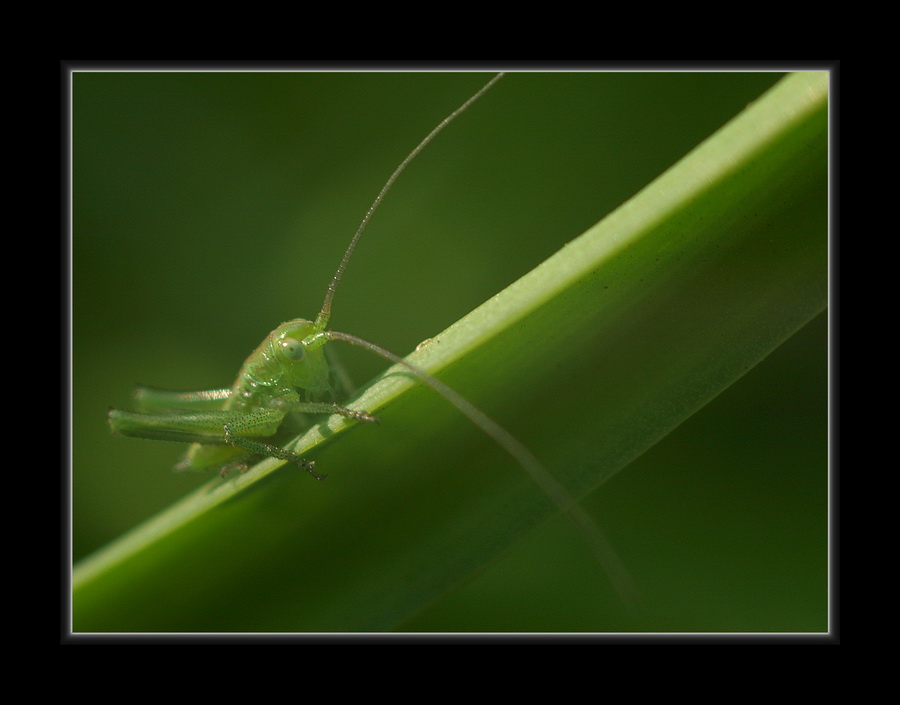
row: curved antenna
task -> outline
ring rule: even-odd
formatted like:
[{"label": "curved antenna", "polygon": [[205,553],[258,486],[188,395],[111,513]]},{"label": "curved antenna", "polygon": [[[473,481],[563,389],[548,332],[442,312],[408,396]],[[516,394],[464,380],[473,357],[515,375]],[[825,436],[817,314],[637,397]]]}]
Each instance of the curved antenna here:
[{"label": "curved antenna", "polygon": [[316,330],[324,330],[330,317],[332,301],[345,269],[354,252],[360,238],[373,214],[396,180],[406,167],[443,129],[459,115],[467,109],[506,74],[499,73],[459,107],[438,124],[407,156],[394,171],[386,182],[366,213],[344,254],[343,258],[328,287],[322,308],[315,321]]},{"label": "curved antenna", "polygon": [[379,346],[351,334],[326,330],[334,294],[359,240],[374,212],[404,169],[450,122],[467,109],[506,74],[499,73],[433,129],[407,156],[393,172],[369,208],[352,239],[328,288],[322,308],[315,321],[315,332],[303,341],[317,346],[328,340],[339,340],[365,349],[407,369],[444,398],[492,439],[512,457],[541,489],[556,507],[566,513],[584,537],[623,604],[633,612],[637,612],[638,598],[634,582],[601,529],[568,491],[522,443],[490,417],[454,390],[421,368]]}]

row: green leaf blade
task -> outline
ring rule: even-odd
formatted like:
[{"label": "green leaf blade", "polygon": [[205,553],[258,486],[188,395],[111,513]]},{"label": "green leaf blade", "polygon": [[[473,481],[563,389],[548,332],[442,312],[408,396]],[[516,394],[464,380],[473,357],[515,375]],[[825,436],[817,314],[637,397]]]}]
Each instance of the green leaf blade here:
[{"label": "green leaf blade", "polygon": [[[827,305],[827,74],[793,74],[647,188],[553,257],[427,344],[413,358],[515,432],[578,498],[611,477],[739,378]],[[341,472],[341,486],[317,485],[271,461],[228,483],[215,480],[75,569],[74,628],[80,631],[206,630],[375,631],[394,629],[484,566],[556,511],[554,506],[506,458],[406,374],[390,370],[353,403],[383,416],[382,428],[352,430],[339,418],[312,430],[296,447],[302,452],[315,447],[320,467],[360,469],[359,474]],[[262,597],[254,591],[260,581],[271,586]]]}]

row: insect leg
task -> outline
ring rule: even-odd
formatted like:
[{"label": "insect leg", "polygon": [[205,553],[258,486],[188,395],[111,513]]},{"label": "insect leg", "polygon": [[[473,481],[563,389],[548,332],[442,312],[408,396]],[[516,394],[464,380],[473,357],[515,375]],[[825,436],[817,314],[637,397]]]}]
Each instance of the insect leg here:
[{"label": "insect leg", "polygon": [[224,425],[243,416],[242,412],[222,411],[212,411],[173,413],[142,413],[126,411],[118,409],[109,409],[108,422],[112,431],[120,435],[157,440],[167,440],[181,442],[193,442],[210,445],[227,445],[223,429]]},{"label": "insect leg", "polygon": [[222,405],[231,395],[231,389],[223,389],[181,392],[157,389],[144,386],[137,386],[134,390],[133,395],[136,410],[144,412],[167,411],[188,411],[213,410],[220,409]]},{"label": "insect leg", "polygon": [[379,423],[379,419],[362,410],[353,410],[335,403],[327,402],[300,402],[294,405],[291,405],[291,409],[305,413],[326,414],[337,414],[357,421],[369,423]]},{"label": "insect leg", "polygon": [[360,422],[373,423],[379,423],[378,418],[360,410],[353,410],[332,402],[315,402],[302,400],[298,394],[291,392],[272,402],[272,406],[283,415],[291,411],[313,414],[337,414]]},{"label": "insect leg", "polygon": [[314,471],[315,463],[304,459],[299,455],[275,445],[259,440],[257,436],[269,436],[275,433],[284,417],[285,413],[281,411],[271,410],[261,410],[247,414],[243,414],[234,420],[225,424],[223,428],[225,442],[229,444],[246,450],[255,455],[263,455],[291,462],[320,480],[326,477]]}]

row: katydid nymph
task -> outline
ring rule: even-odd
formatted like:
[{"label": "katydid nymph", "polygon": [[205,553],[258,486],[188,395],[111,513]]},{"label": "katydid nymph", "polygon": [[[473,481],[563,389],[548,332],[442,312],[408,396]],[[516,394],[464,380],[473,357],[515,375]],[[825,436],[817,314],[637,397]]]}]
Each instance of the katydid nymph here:
[{"label": "katydid nymph", "polygon": [[375,210],[409,163],[448,125],[503,78],[499,73],[443,120],[410,152],[391,174],[369,208],[349,244],[328,288],[320,311],[313,321],[297,318],[281,324],[248,356],[231,388],[191,392],[172,392],[138,386],[134,394],[136,411],[110,409],[108,420],[113,433],[138,438],[184,442],[191,444],[175,470],[218,470],[223,477],[246,468],[251,461],[272,457],[292,464],[320,480],[324,478],[312,463],[285,447],[312,417],[336,414],[361,423],[377,423],[378,419],[365,411],[352,409],[335,402],[330,378],[335,371],[326,353],[326,345],[332,341],[342,341],[370,351],[403,368],[438,393],[504,449],[561,511],[566,512],[584,535],[620,596],[629,603],[633,594],[630,579],[599,528],[568,491],[519,440],[451,388],[421,368],[379,346],[352,335],[329,329],[332,301],[352,255]]}]

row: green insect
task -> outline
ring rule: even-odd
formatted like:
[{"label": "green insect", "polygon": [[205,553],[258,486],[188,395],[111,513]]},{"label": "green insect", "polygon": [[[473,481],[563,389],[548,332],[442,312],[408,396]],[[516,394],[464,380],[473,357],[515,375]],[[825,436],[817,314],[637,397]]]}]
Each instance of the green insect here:
[{"label": "green insect", "polygon": [[432,139],[502,78],[500,73],[442,121],[417,145],[392,173],[360,223],[327,290],[323,305],[315,320],[295,319],[279,325],[247,358],[231,388],[191,392],[176,392],[140,387],[134,391],[136,411],[111,409],[107,418],[112,432],[130,437],[191,443],[175,470],[218,470],[223,476],[246,469],[252,461],[267,457],[288,461],[321,480],[314,464],[283,446],[309,423],[308,415],[340,415],[362,423],[378,423],[378,419],[364,411],[352,410],[335,402],[331,381],[334,364],[327,354],[326,343],[337,340],[359,346],[411,371],[416,377],[436,391],[507,451],[561,510],[566,511],[585,536],[624,601],[631,602],[633,591],[629,577],[599,528],[562,485],[546,469],[524,445],[492,419],[434,376],[383,348],[352,335],[328,329],[333,297],[359,240],[370,219],[402,171]]}]

